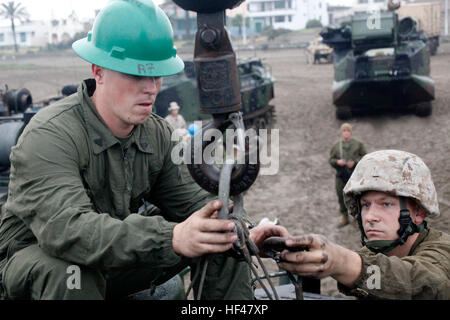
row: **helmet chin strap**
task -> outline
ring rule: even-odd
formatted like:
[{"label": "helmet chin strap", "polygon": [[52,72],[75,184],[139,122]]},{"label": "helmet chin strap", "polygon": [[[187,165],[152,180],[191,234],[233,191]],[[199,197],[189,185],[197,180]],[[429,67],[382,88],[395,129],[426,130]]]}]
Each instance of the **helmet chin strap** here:
[{"label": "helmet chin strap", "polygon": [[423,230],[426,226],[426,221],[425,221],[419,225],[417,225],[413,222],[411,218],[409,209],[407,208],[406,201],[406,197],[399,197],[400,203],[400,214],[399,221],[400,227],[397,233],[399,236],[399,238],[395,240],[383,240],[365,241],[366,235],[364,231],[362,222],[360,202],[358,200],[359,212],[357,217],[358,223],[361,233],[361,239],[362,245],[367,247],[370,250],[375,253],[381,253],[385,254],[389,252],[398,246],[405,244],[409,236],[417,232],[418,233]]}]

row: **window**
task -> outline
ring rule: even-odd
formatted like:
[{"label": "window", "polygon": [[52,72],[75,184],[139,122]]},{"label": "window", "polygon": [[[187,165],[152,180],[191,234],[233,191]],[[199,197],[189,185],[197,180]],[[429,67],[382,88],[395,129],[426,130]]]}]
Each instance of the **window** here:
[{"label": "window", "polygon": [[285,16],[276,16],[275,15],[274,20],[276,23],[282,22],[285,22]]},{"label": "window", "polygon": [[368,0],[358,0],[359,5],[360,4],[364,4],[368,3]]},{"label": "window", "polygon": [[0,42],[4,42],[4,33],[0,33]]},{"label": "window", "polygon": [[20,41],[22,42],[26,42],[26,34],[25,32],[21,32],[19,33]]},{"label": "window", "polygon": [[285,1],[275,1],[274,4],[274,8],[277,9],[282,9],[286,8],[286,4]]},{"label": "window", "polygon": [[385,2],[385,0],[374,0],[375,3],[381,3]]}]

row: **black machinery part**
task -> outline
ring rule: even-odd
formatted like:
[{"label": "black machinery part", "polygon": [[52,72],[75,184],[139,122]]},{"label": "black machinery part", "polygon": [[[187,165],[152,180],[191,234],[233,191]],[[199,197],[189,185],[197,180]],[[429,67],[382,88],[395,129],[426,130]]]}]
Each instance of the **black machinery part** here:
[{"label": "black machinery part", "polygon": [[231,9],[236,7],[245,0],[223,0],[217,1],[207,0],[209,1],[201,0],[173,0],[177,5],[186,10],[194,11],[198,13],[213,13],[226,10],[227,9]]},{"label": "black machinery part", "polygon": [[0,124],[0,137],[2,137],[0,141],[0,170],[6,169],[10,167],[10,161],[9,157],[10,157],[11,148],[16,144],[17,140],[20,135],[22,131],[24,126],[24,122],[20,121],[13,121],[9,122],[5,122]]},{"label": "black machinery part", "polygon": [[28,108],[32,106],[32,96],[29,90],[25,88],[21,88],[21,89],[12,90],[8,90],[6,93],[6,101],[9,107],[9,111],[12,113],[21,113],[25,112]]},{"label": "black machinery part", "polygon": [[[211,193],[215,194],[219,194],[219,187],[221,170],[217,165],[205,163],[203,156],[203,151],[211,144],[215,142],[205,137],[210,129],[216,129],[223,132],[231,125],[228,121],[219,120],[216,116],[212,121],[206,124],[191,140],[190,147],[190,153],[186,154],[189,158],[187,167],[194,180],[204,189]],[[260,165],[258,148],[259,150],[259,145],[256,146],[255,155],[256,161],[253,163],[249,145],[246,142],[245,159],[244,164],[236,164],[231,172],[230,189],[229,195],[234,196],[248,190],[255,181],[259,173]],[[196,155],[200,154],[202,157],[200,163],[197,163]]]}]

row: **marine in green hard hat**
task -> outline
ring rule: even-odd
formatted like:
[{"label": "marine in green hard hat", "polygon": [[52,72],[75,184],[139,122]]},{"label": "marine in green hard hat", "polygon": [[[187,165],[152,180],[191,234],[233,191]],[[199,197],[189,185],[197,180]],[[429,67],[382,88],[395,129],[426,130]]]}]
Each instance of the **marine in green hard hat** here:
[{"label": "marine in green hard hat", "polygon": [[[91,63],[93,79],[83,80],[76,93],[38,112],[28,124],[11,153],[11,170],[8,199],[3,208],[0,230],[0,295],[6,299],[111,299],[122,298],[134,293],[165,282],[190,265],[195,275],[197,258],[212,253],[201,299],[253,299],[250,282],[250,271],[247,265],[226,254],[236,239],[233,221],[217,219],[217,213],[222,204],[193,181],[185,166],[175,165],[171,160],[171,152],[176,143],[171,141],[172,127],[163,119],[151,112],[162,83],[161,77],[182,72],[183,64],[173,47],[171,26],[165,14],[149,0],[112,0],[99,14],[88,37],[73,43],[74,52]],[[251,236],[258,246],[265,237],[272,235],[286,236],[287,230],[276,225],[252,228]]]},{"label": "marine in green hard hat", "polygon": [[73,49],[80,57],[93,64],[119,72],[132,75],[157,77],[173,75],[183,70],[185,63],[176,55],[177,51],[173,44],[173,34],[170,22],[165,13],[150,1],[141,0],[137,1],[111,0],[108,4],[98,15],[92,29],[86,38],[76,41],[73,45]]}]

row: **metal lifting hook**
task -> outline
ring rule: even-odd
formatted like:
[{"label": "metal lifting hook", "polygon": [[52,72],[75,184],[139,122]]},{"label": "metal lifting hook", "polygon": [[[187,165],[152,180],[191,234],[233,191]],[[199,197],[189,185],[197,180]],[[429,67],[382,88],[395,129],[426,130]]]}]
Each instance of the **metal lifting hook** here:
[{"label": "metal lifting hook", "polygon": [[[202,112],[212,114],[213,120],[202,128],[191,140],[188,150],[188,168],[194,180],[203,188],[211,193],[218,195],[223,204],[219,214],[219,219],[231,219],[235,221],[235,230],[239,238],[234,245],[234,252],[237,257],[246,261],[271,300],[273,298],[258,275],[251,256],[256,257],[265,274],[269,275],[258,254],[258,249],[251,239],[249,230],[243,219],[243,194],[255,181],[259,172],[259,166],[258,147],[255,163],[250,163],[251,150],[247,146],[244,133],[245,128],[242,115],[239,111],[242,107],[236,57],[225,27],[225,9],[230,9],[240,4],[243,0],[210,1],[204,0],[173,0],[176,4],[186,10],[196,11],[198,30],[196,35],[194,59]],[[236,138],[237,142],[230,146],[226,144],[227,151],[231,151],[233,155],[232,159],[227,158],[221,167],[213,163],[207,163],[202,155],[204,151],[213,141],[206,139],[209,129],[217,129],[223,134],[229,126],[234,126],[237,134]],[[200,261],[203,265],[198,294],[200,299],[208,262],[210,256],[204,256]],[[232,213],[228,213],[228,203],[230,196],[234,202],[234,208]],[[277,300],[278,295],[270,279],[266,277]],[[234,151],[243,159],[243,163],[236,163]],[[198,268],[187,294],[198,277],[200,268]],[[199,154],[201,157],[200,162],[195,161]]]}]

